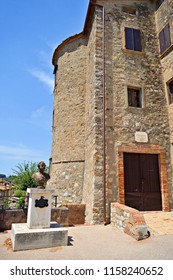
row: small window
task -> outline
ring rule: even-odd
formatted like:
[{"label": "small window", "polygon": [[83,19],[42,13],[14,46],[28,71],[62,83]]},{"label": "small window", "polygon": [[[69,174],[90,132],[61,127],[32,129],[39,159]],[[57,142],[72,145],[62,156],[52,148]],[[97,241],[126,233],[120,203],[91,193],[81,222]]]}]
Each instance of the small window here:
[{"label": "small window", "polygon": [[168,92],[169,98],[169,102],[170,104],[173,103],[173,79],[171,82],[167,83]]},{"label": "small window", "polygon": [[142,51],[141,42],[141,34],[140,30],[131,28],[125,27],[125,35],[126,49],[128,49],[136,51]]},{"label": "small window", "polygon": [[140,89],[128,88],[128,106],[133,107],[143,108],[142,107],[142,90]]},{"label": "small window", "polygon": [[133,15],[136,15],[136,9],[134,7],[130,6],[123,6],[122,8],[123,12]]},{"label": "small window", "polygon": [[156,1],[156,9],[158,9],[164,1],[165,0],[160,0]]},{"label": "small window", "polygon": [[169,24],[167,24],[162,30],[159,34],[160,50],[160,52],[161,54],[170,47],[171,43],[170,36],[170,31]]},{"label": "small window", "polygon": [[55,75],[58,69],[58,65],[56,64],[54,67],[53,75],[54,73]]}]

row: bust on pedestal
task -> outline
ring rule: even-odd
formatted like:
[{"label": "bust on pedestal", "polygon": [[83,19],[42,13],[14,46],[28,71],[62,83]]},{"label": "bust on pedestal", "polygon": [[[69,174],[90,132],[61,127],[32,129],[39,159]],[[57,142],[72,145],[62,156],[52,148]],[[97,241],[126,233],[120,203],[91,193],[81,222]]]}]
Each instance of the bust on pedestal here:
[{"label": "bust on pedestal", "polygon": [[47,173],[44,172],[46,166],[44,162],[40,162],[38,165],[40,171],[33,174],[33,178],[38,184],[37,188],[28,188],[27,192],[29,195],[29,201],[27,219],[27,223],[16,224],[12,224],[12,243],[14,251],[41,248],[59,246],[66,246],[68,239],[68,230],[59,226],[57,222],[51,222],[51,199],[53,191],[51,190],[46,190],[45,186],[50,177]]},{"label": "bust on pedestal", "polygon": [[37,183],[37,188],[41,189],[45,189],[46,184],[47,182],[50,178],[49,174],[45,173],[44,171],[46,167],[46,164],[42,161],[38,163],[39,172],[35,172],[32,176],[32,177]]}]

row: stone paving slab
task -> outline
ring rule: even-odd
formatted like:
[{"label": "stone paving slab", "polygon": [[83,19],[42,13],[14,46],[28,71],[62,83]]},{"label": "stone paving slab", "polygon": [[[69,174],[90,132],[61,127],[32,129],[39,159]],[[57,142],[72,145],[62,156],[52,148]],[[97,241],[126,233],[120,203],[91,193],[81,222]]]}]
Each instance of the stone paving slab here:
[{"label": "stone paving slab", "polygon": [[[59,246],[52,248],[48,248],[13,252],[10,243],[11,231],[1,232],[0,235],[0,260],[66,260],[92,260],[90,259],[99,260],[136,260],[134,259],[141,260],[173,260],[173,212],[144,212],[145,218],[151,232],[151,236],[144,240],[138,242],[120,230],[109,225],[105,226],[103,225],[87,226],[87,225],[72,227],[68,227],[68,246]],[[6,240],[6,246],[4,245]]]},{"label": "stone paving slab", "polygon": [[[160,259],[165,260],[173,260],[173,235],[168,234],[155,236],[152,235],[148,238],[141,241],[137,241],[121,231],[121,230],[114,228],[110,225],[105,226],[103,225],[97,225],[93,226],[77,226],[68,228],[68,246],[59,246],[51,248],[38,249],[13,252],[10,246],[11,231],[7,231],[6,233],[0,233],[0,260],[72,260],[145,260],[149,259],[154,260]],[[5,243],[8,247],[4,245],[5,241],[10,241]]]},{"label": "stone paving slab", "polygon": [[158,211],[156,212],[144,212],[144,217],[147,225],[148,225],[151,235],[158,236],[158,235],[173,234],[173,212],[164,212]]}]

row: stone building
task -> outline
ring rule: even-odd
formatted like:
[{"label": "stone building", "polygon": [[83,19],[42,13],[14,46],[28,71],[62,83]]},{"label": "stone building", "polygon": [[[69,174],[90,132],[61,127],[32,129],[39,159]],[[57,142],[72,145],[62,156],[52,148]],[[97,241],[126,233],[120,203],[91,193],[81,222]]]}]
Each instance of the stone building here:
[{"label": "stone building", "polygon": [[55,80],[53,122],[53,138],[50,171],[51,178],[48,187],[55,188],[61,202],[66,203],[86,203],[86,223],[108,223],[110,219],[110,204],[117,201],[142,211],[153,211],[157,210],[168,211],[173,207],[172,167],[173,161],[173,33],[173,0],[158,1],[154,0],[91,0],[89,4],[83,31],[63,41],[54,51],[53,60]]}]

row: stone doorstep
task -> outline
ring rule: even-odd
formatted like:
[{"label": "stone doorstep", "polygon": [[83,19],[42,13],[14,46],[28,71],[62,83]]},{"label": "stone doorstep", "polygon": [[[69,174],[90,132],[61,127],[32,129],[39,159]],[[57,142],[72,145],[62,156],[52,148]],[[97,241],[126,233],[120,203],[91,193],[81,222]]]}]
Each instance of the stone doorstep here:
[{"label": "stone doorstep", "polygon": [[61,227],[55,222],[51,222],[50,227],[51,228],[37,229],[30,229],[28,228],[26,223],[12,224],[12,232],[11,236],[12,242],[13,251],[27,250],[34,249],[46,248],[60,246],[67,246],[68,244],[68,230],[63,227]]}]

